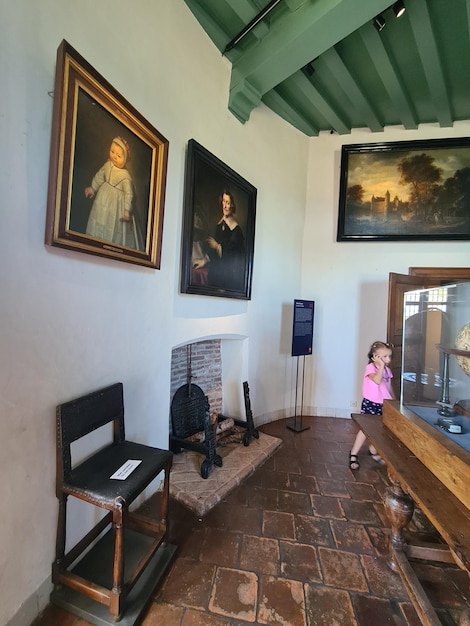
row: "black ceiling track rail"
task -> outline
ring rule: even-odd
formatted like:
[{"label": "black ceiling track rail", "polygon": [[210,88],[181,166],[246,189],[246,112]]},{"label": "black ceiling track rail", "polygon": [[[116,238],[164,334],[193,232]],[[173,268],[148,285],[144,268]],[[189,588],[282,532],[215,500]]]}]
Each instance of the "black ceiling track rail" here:
[{"label": "black ceiling track rail", "polygon": [[237,34],[226,46],[223,52],[223,56],[232,49],[252,30],[283,0],[271,0],[271,2]]}]

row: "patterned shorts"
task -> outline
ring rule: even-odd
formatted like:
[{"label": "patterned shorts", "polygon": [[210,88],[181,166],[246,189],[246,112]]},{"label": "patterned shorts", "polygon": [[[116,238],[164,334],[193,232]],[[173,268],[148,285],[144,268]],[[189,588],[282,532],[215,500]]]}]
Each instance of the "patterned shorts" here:
[{"label": "patterned shorts", "polygon": [[361,413],[363,414],[382,415],[383,405],[382,403],[376,403],[369,400],[365,398],[363,398],[361,406]]}]

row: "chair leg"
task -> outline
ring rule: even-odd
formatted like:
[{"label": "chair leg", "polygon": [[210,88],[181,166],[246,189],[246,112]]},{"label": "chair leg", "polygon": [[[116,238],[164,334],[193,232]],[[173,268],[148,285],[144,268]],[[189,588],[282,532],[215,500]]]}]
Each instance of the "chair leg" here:
[{"label": "chair leg", "polygon": [[169,500],[170,474],[172,463],[172,459],[165,464],[164,471],[164,478],[160,510],[160,526],[161,532],[165,532],[165,541],[168,528],[168,518]]},{"label": "chair leg", "polygon": [[56,577],[60,570],[65,553],[66,535],[67,504],[67,495],[62,493],[59,498],[59,507],[56,538],[55,561],[52,570],[52,578],[53,582],[56,582]]},{"label": "chair leg", "polygon": [[113,574],[112,597],[111,595],[109,609],[114,621],[118,621],[120,618],[125,594],[124,585],[124,538],[123,517],[124,515],[122,502],[118,502],[118,509],[113,514],[113,519],[112,526],[114,533],[114,551]]}]

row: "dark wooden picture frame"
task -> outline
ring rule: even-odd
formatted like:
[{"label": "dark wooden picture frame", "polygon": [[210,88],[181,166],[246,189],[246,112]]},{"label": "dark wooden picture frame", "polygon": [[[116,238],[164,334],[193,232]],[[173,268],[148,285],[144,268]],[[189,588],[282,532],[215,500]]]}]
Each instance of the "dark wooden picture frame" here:
[{"label": "dark wooden picture frame", "polygon": [[82,57],[64,39],[58,48],[54,95],[46,229],[46,244],[157,269],[160,264],[168,153],[169,142]]},{"label": "dark wooden picture frame", "polygon": [[470,240],[470,137],[452,139],[346,145],[342,145],[337,241],[415,241],[438,240]]},{"label": "dark wooden picture frame", "polygon": [[[182,242],[181,292],[184,293],[249,300],[251,296],[254,248],[256,203],[257,189],[193,139],[188,142],[187,155]],[[224,220],[223,201],[226,207]]]}]

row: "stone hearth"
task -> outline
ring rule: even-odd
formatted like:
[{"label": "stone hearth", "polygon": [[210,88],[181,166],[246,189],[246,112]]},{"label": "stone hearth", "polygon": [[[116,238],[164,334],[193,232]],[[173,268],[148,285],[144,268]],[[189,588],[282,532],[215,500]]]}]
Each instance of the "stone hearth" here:
[{"label": "stone hearth", "polygon": [[188,450],[174,456],[172,469],[170,475],[170,494],[177,500],[195,512],[198,516],[202,517],[252,473],[277,450],[282,443],[281,439],[259,432],[259,439],[251,439],[249,447],[237,442],[217,447],[217,453],[223,458],[223,466],[213,468],[207,479],[202,478],[200,472],[201,464],[205,457],[199,453]]}]

